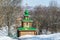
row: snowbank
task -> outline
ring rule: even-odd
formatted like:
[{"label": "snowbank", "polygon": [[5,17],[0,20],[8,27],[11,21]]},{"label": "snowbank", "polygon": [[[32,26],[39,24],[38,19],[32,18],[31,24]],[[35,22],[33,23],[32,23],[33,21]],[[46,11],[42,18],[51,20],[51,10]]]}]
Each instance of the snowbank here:
[{"label": "snowbank", "polygon": [[0,31],[0,40],[16,40],[18,39],[14,39],[8,36],[7,37],[8,33],[8,26],[3,27],[5,26],[3,26]]},{"label": "snowbank", "polygon": [[3,29],[1,30],[0,31],[0,36],[7,36],[8,34],[8,27],[6,26],[1,28]]},{"label": "snowbank", "polygon": [[13,40],[13,39],[7,36],[0,36],[0,40]]},{"label": "snowbank", "polygon": [[19,39],[14,39],[10,37],[6,36],[0,36],[0,40],[17,40]]}]

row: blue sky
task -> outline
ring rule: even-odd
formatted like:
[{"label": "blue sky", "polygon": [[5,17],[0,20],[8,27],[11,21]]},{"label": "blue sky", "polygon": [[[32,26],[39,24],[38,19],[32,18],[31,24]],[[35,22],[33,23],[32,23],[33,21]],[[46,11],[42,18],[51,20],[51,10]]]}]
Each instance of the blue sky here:
[{"label": "blue sky", "polygon": [[[23,0],[22,3],[23,7],[24,5],[25,7],[27,2],[28,6],[34,6],[39,5],[48,6],[50,1],[52,0]],[[57,2],[60,6],[60,0],[54,0],[57,1]]]}]

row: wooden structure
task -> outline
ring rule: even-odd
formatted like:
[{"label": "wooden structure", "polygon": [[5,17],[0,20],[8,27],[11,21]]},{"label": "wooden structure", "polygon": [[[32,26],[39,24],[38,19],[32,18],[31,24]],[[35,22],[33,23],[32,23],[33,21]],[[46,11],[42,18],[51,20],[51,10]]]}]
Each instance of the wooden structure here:
[{"label": "wooden structure", "polygon": [[32,25],[33,19],[32,21],[29,17],[29,13],[28,10],[25,10],[24,14],[25,12],[24,17],[21,21],[22,22],[22,26],[18,28],[17,29],[18,37],[24,35],[36,35],[37,33],[36,32],[36,28],[33,28]]},{"label": "wooden structure", "polygon": [[28,35],[37,35],[36,31],[34,30],[25,30],[21,31],[17,31],[20,32],[18,34],[18,38],[19,36]]}]

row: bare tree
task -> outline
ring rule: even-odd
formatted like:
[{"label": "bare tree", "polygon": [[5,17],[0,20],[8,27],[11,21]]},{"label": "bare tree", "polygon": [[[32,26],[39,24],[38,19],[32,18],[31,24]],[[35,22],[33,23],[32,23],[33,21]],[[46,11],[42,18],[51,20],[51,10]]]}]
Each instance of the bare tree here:
[{"label": "bare tree", "polygon": [[[17,5],[20,4],[21,4],[21,0],[11,0],[13,1],[9,0],[1,0],[0,3],[0,15],[2,15],[1,18],[4,14],[5,16],[4,15],[5,19],[4,18],[5,23],[8,27],[8,35],[10,35],[10,26],[14,24],[16,20],[16,18],[21,15],[20,10],[21,12],[21,7]],[[3,21],[1,24],[4,23]],[[19,16],[17,16],[17,15],[18,15]]]}]

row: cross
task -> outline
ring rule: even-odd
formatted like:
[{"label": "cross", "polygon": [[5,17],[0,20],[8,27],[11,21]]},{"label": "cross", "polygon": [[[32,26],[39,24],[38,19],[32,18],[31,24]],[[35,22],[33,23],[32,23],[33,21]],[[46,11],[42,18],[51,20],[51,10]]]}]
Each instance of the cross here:
[{"label": "cross", "polygon": [[28,6],[27,2],[26,5],[27,6]]}]

